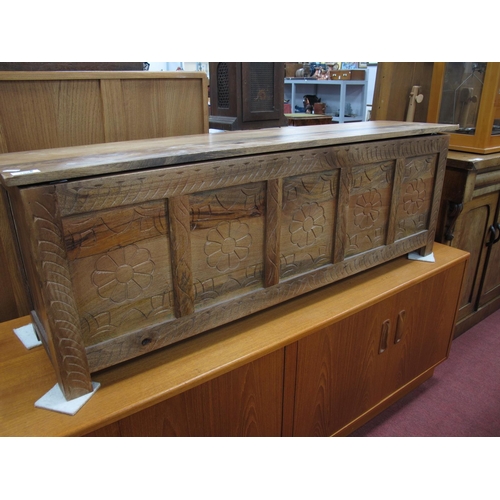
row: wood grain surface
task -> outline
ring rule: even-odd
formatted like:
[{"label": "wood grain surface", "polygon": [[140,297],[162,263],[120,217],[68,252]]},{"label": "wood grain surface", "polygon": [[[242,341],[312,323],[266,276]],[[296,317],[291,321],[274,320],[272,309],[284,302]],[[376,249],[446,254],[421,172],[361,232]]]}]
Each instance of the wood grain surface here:
[{"label": "wood grain surface", "polygon": [[[268,129],[276,151],[250,155],[262,149],[262,131],[248,135],[254,139],[244,143],[239,132],[220,134],[225,140],[202,154],[204,161],[130,171],[17,187],[11,186],[20,237],[33,297],[36,323],[58,370],[67,397],[90,386],[90,373],[174,343],[352,275],[412,251],[431,253],[443,181],[448,138],[443,133],[365,141],[339,145],[336,134],[325,147],[321,128],[314,132],[280,136],[282,130]],[[75,342],[81,382],[67,380],[71,374],[63,367],[71,353],[62,349]],[[183,138],[174,139],[188,150],[199,150],[208,138],[204,136],[197,145]],[[244,156],[226,158],[242,146],[246,147]],[[311,147],[295,150],[297,136]],[[62,326],[64,317],[71,318],[67,337]],[[359,127],[343,127],[352,137]],[[380,136],[378,126],[367,137]],[[149,153],[136,158],[148,163]],[[129,157],[121,166],[130,167]],[[48,265],[53,260],[59,267]]]},{"label": "wood grain surface", "polygon": [[[405,256],[274,307],[182,342],[94,374],[92,379],[100,383],[101,387],[75,416],[71,416],[36,408],[33,403],[52,388],[58,379],[42,346],[27,351],[11,330],[29,323],[30,317],[24,317],[0,324],[0,436],[70,436],[87,434],[150,408],[154,415],[158,415],[154,406],[240,368],[244,370],[235,377],[245,379],[252,370],[267,367],[274,373],[277,360],[275,356],[249,371],[245,366],[274,352],[278,357],[281,348],[297,346],[296,342],[348,318],[434,276],[439,291],[439,276],[446,270],[464,264],[468,256],[465,252],[437,243],[434,248],[435,263],[408,260]],[[295,365],[284,364],[288,381],[285,385],[284,420],[288,431],[293,424],[293,394]],[[426,324],[433,321],[433,317],[425,318]],[[150,425],[159,429],[153,418]],[[200,389],[198,395],[205,393],[206,389]]]},{"label": "wood grain surface", "polygon": [[453,125],[381,121],[302,127],[287,127],[225,133],[194,135],[187,137],[175,137],[83,146],[6,154],[0,157],[0,178],[5,185],[24,185],[98,175],[129,171],[162,166],[177,165],[192,162],[266,153],[342,144],[349,144],[366,141],[407,137],[451,131],[457,128]]},{"label": "wood grain surface", "polygon": [[0,153],[4,153],[142,139],[208,133],[208,80],[205,72],[93,71],[0,71]]}]

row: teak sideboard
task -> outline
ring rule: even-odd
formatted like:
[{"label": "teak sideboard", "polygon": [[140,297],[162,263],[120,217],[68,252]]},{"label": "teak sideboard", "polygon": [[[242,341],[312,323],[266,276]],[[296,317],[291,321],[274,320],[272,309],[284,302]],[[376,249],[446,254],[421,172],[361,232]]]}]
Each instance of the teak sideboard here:
[{"label": "teak sideboard", "polygon": [[9,195],[33,303],[32,321],[49,355],[67,400],[92,392],[91,373],[164,347],[355,274],[415,250],[426,256],[432,252],[445,169],[448,136],[439,132],[454,130],[454,126],[390,122],[276,128],[115,143],[7,154],[0,156],[1,179]]},{"label": "teak sideboard", "polygon": [[404,256],[284,303],[176,344],[94,374],[92,378],[102,386],[73,417],[34,407],[34,403],[56,383],[56,376],[43,348],[25,349],[12,330],[29,322],[28,316],[0,324],[0,406],[0,436],[314,436],[347,435],[431,376],[436,366],[447,358],[452,342],[453,330],[468,253],[437,243],[433,251],[435,262],[413,261]]}]

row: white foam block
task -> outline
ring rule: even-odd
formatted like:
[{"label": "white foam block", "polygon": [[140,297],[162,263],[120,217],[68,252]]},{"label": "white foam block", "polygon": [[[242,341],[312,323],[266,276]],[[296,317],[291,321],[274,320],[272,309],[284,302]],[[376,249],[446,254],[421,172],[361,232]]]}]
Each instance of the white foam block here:
[{"label": "white foam block", "polygon": [[430,253],[430,254],[426,256],[422,256],[417,252],[413,252],[408,254],[408,259],[412,260],[416,260],[435,263],[435,258],[433,253]]},{"label": "white foam block", "polygon": [[24,345],[27,349],[31,349],[37,346],[42,345],[42,342],[38,339],[33,326],[30,322],[30,324],[14,329],[14,332]]},{"label": "white foam block", "polygon": [[35,402],[35,407],[49,410],[70,415],[75,415],[100,387],[100,383],[96,382],[92,382],[93,390],[92,392],[70,401],[66,400],[58,384],[57,384],[43,396],[39,400]]}]

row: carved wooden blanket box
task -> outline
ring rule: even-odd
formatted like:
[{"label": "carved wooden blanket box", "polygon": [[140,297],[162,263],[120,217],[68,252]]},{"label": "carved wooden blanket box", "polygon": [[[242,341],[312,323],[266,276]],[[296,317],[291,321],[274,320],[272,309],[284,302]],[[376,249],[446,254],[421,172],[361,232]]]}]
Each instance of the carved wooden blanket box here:
[{"label": "carved wooden blanket box", "polygon": [[72,399],[92,391],[91,373],[168,345],[414,251],[426,255],[432,252],[444,175],[448,138],[444,133],[455,128],[448,125],[389,122],[362,122],[353,124],[276,128],[114,143],[5,154],[0,156],[1,179],[10,199],[33,303],[32,320],[53,364],[66,399]]}]

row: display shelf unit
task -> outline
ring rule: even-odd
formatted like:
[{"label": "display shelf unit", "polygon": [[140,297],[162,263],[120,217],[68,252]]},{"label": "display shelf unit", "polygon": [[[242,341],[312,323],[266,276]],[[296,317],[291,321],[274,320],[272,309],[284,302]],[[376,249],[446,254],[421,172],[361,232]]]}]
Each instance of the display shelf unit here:
[{"label": "display shelf unit", "polygon": [[[325,80],[285,78],[284,100],[290,102],[292,112],[295,112],[295,106],[303,107],[303,95],[315,95],[321,99],[321,102],[326,104],[326,114],[333,116],[333,122],[343,123],[357,121],[365,121],[367,100],[367,81],[365,76],[365,80]],[[346,107],[349,103],[353,111],[351,116],[346,116]]]}]

